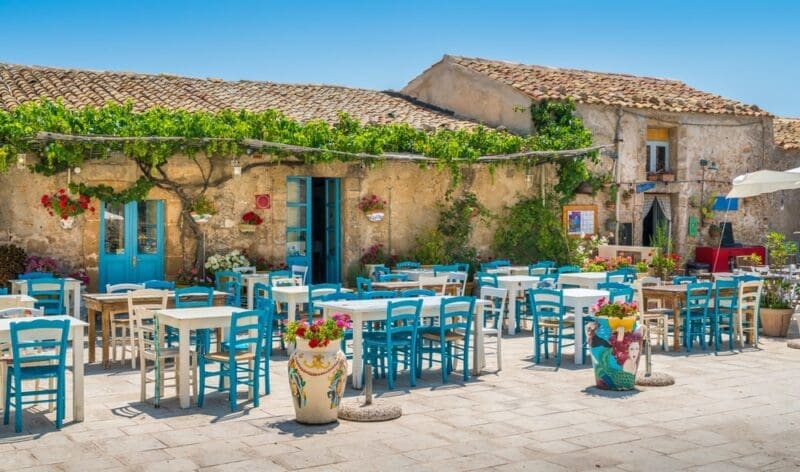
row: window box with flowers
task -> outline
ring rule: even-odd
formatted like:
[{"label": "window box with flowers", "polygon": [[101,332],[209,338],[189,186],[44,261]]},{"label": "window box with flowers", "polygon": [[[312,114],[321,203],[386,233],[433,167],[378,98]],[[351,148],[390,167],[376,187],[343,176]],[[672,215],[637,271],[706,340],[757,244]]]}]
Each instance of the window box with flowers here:
[{"label": "window box with flowers", "polygon": [[59,222],[64,229],[72,229],[76,217],[87,211],[93,213],[97,210],[91,204],[91,198],[80,193],[77,199],[73,199],[68,196],[66,190],[62,188],[54,194],[46,194],[41,197],[40,202],[42,206],[46,209],[51,216],[55,215],[59,217]]},{"label": "window box with flowers", "polygon": [[384,216],[384,212],[387,202],[381,199],[377,195],[373,194],[371,195],[362,197],[359,202],[358,207],[366,216],[369,221],[376,222],[383,220]]},{"label": "window box with flowers", "polygon": [[602,389],[615,390],[632,390],[635,386],[635,379],[641,352],[643,327],[637,325],[638,306],[634,303],[624,303],[618,302],[610,303],[606,298],[601,298],[591,310],[594,315],[595,319],[587,323],[586,328],[587,342],[590,347],[590,351],[597,387]]},{"label": "window box with flowers", "polygon": [[250,211],[242,215],[242,220],[239,224],[239,231],[243,233],[254,233],[259,225],[260,225],[265,221],[259,215],[252,211]]}]

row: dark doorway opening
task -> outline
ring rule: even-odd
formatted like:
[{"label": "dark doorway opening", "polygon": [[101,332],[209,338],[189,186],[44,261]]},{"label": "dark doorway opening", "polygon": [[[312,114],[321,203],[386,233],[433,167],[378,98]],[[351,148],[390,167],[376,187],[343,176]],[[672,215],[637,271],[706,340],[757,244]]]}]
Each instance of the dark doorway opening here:
[{"label": "dark doorway opening", "polygon": [[[649,212],[644,216],[642,227],[642,244],[646,246],[652,246],[652,239],[659,225],[667,225],[668,221],[657,199],[655,200]],[[669,231],[668,226],[667,229]]]}]

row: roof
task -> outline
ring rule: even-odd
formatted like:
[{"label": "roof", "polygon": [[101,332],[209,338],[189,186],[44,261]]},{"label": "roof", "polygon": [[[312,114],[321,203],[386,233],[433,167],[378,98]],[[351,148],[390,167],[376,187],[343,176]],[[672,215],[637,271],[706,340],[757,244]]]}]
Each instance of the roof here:
[{"label": "roof", "polygon": [[569,98],[579,103],[647,109],[679,113],[685,112],[753,116],[771,116],[755,105],[749,105],[695,89],[677,80],[644,77],[624,74],[606,73],[521,64],[501,61],[445,55],[442,61],[458,65],[508,85],[537,101],[544,100],[563,100]]},{"label": "roof", "polygon": [[440,128],[466,128],[476,126],[473,122],[453,118],[451,114],[413,101],[394,93],[327,85],[306,85],[251,81],[225,81],[217,79],[200,79],[161,74],[157,75],[122,72],[94,71],[46,67],[0,64],[0,108],[11,109],[25,102],[34,101],[42,98],[61,99],[68,108],[91,106],[100,107],[109,102],[123,103],[132,99],[134,109],[139,112],[153,107],[212,112],[228,109],[258,112],[276,108],[292,119],[303,121],[318,119],[331,123],[338,121],[337,114],[342,111],[364,123],[406,123],[418,129]]},{"label": "roof", "polygon": [[775,145],[782,149],[791,150],[795,150],[800,149],[800,118],[776,118],[773,122],[773,129]]}]

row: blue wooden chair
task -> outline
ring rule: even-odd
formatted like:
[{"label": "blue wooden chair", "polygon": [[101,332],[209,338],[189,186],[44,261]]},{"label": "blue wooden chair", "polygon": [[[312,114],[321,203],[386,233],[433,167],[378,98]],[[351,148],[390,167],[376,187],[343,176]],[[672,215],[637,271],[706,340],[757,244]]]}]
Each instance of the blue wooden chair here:
[{"label": "blue wooden chair", "polygon": [[397,297],[396,292],[388,290],[374,290],[372,291],[367,291],[363,292],[360,296],[361,299],[388,299]]},{"label": "blue wooden chair", "polygon": [[510,260],[504,259],[499,259],[494,261],[495,267],[508,267],[511,265]]},{"label": "blue wooden chair", "polygon": [[374,280],[378,280],[380,276],[386,274],[390,274],[391,270],[387,266],[383,265],[378,265],[374,267],[372,274],[370,274],[370,277]]},{"label": "blue wooden chair", "polygon": [[453,264],[456,266],[456,271],[461,272],[469,273],[470,269],[470,264],[468,263],[461,262],[457,262]]},{"label": "blue wooden chair", "polygon": [[[41,394],[56,396],[56,428],[61,429],[66,410],[65,379],[67,343],[70,325],[69,319],[62,320],[39,318],[28,321],[17,321],[10,323],[10,331],[12,364],[8,369],[6,384],[4,412],[4,424],[8,425],[11,406],[15,408],[15,432],[22,433],[23,405],[40,403],[37,396]],[[23,382],[31,380],[55,380],[55,387],[43,390],[25,390]]]},{"label": "blue wooden chair", "polygon": [[223,284],[222,291],[226,292],[225,303],[227,306],[238,307],[242,307],[242,294],[241,285],[239,281],[233,280],[229,280]]},{"label": "blue wooden chair", "polygon": [[382,331],[375,331],[371,333],[366,333],[363,341],[364,365],[371,364],[376,370],[383,369],[384,365],[388,365],[388,371],[387,382],[389,390],[393,390],[397,371],[398,359],[402,356],[405,364],[410,365],[410,386],[414,387],[416,383],[416,366],[417,338],[422,300],[403,300],[405,301],[389,302],[387,306],[387,313]]},{"label": "blue wooden chair", "polygon": [[377,280],[381,282],[404,281],[410,280],[408,274],[391,273],[393,274],[381,274]]},{"label": "blue wooden chair", "polygon": [[709,322],[709,308],[712,289],[712,285],[709,281],[699,283],[690,283],[686,284],[686,303],[683,308],[684,316],[683,322],[684,338],[684,342],[687,352],[691,352],[693,341],[695,337],[699,338],[700,346],[704,351],[706,348],[706,332]]},{"label": "blue wooden chair", "polygon": [[558,267],[557,272],[558,274],[571,273],[577,273],[581,272],[581,268],[577,266],[573,265],[566,265]]},{"label": "blue wooden chair", "polygon": [[715,352],[718,352],[720,348],[720,337],[723,330],[727,331],[729,342],[729,350],[733,351],[734,347],[733,341],[734,337],[733,330],[738,299],[738,290],[739,282],[736,279],[732,280],[720,280],[716,281],[714,289],[714,308],[711,317],[711,332],[713,333]]},{"label": "blue wooden chair", "polygon": [[[230,295],[226,299],[226,305],[241,307],[242,274],[234,271],[218,271],[214,273],[215,283],[215,290],[226,292]],[[237,301],[238,301],[239,305],[231,305]],[[229,282],[236,282],[236,284],[232,284]]]},{"label": "blue wooden chair", "polygon": [[64,303],[64,279],[58,278],[34,278],[32,279],[27,279],[28,290],[27,294],[37,300],[34,304],[35,308],[43,310],[45,315],[57,315],[64,314],[65,310]]},{"label": "blue wooden chair", "polygon": [[398,262],[395,267],[399,270],[402,269],[419,269],[421,266],[419,262],[409,261],[401,261],[403,262]]},{"label": "blue wooden chair", "polygon": [[341,284],[337,283],[334,284],[330,283],[325,284],[316,284],[308,286],[309,300],[308,307],[308,320],[309,324],[313,323],[314,316],[317,315],[317,310],[319,310],[319,316],[322,316],[321,309],[314,308],[314,301],[322,301],[324,296],[330,294],[330,293],[341,292]]},{"label": "blue wooden chair", "polygon": [[550,265],[543,262],[537,263],[528,265],[528,276],[535,276],[548,274],[550,271]]},{"label": "blue wooden chair", "polygon": [[624,269],[619,269],[615,270],[609,271],[606,274],[606,282],[615,282],[629,284],[634,282],[636,275],[628,270]]},{"label": "blue wooden chair", "polygon": [[693,284],[697,283],[697,277],[695,276],[676,276],[672,278],[672,284],[678,285],[683,284]]},{"label": "blue wooden chair", "polygon": [[294,278],[293,280],[292,272],[288,270],[283,270],[279,271],[274,271],[269,273],[268,278],[269,283],[271,286],[288,285],[295,285]]},{"label": "blue wooden chair", "polygon": [[8,289],[7,287],[3,287],[1,288],[0,289],[0,295],[7,295],[8,293]]},{"label": "blue wooden chair", "polygon": [[537,284],[537,288],[549,288],[554,289],[558,287],[558,283],[559,273],[550,273],[539,276],[539,280]]},{"label": "blue wooden chair", "polygon": [[[266,335],[267,330],[271,329],[272,323],[267,312],[259,310],[251,310],[231,314],[231,324],[228,332],[227,349],[214,352],[208,350],[209,342],[197,343],[204,348],[198,355],[199,378],[198,397],[198,407],[203,407],[207,380],[209,376],[216,376],[220,383],[215,389],[222,391],[228,390],[229,403],[231,411],[237,411],[237,388],[240,383],[252,387],[254,407],[258,407],[260,402],[260,372],[262,368],[263,357],[268,354]],[[211,364],[218,364],[218,370],[209,372],[207,367]],[[227,384],[222,379],[227,379]]]},{"label": "blue wooden chair", "polygon": [[270,348],[277,339],[282,350],[285,349],[285,343],[283,337],[285,330],[285,324],[288,319],[288,312],[277,304],[274,300],[272,294],[272,286],[261,282],[253,284],[253,292],[254,308],[257,310],[272,310],[273,327],[270,333],[271,338]]},{"label": "blue wooden chair", "polygon": [[[193,286],[189,287],[176,289],[174,293],[174,300],[175,308],[208,307],[213,306],[213,298],[214,288],[205,286]],[[168,347],[178,340],[178,334],[175,329],[167,326],[166,333]],[[196,334],[195,345],[204,340],[210,340],[210,335],[209,330],[205,329],[200,331]]]},{"label": "blue wooden chair", "polygon": [[485,286],[497,288],[499,287],[498,282],[498,278],[497,274],[485,272],[477,272],[474,278],[474,282],[479,288]]},{"label": "blue wooden chair", "polygon": [[146,289],[175,290],[175,281],[159,280],[149,280],[143,283],[143,284]]},{"label": "blue wooden chair", "polygon": [[436,292],[432,290],[426,289],[420,289],[414,288],[416,289],[410,289],[400,292],[400,297],[419,297],[432,296],[436,296]]},{"label": "blue wooden chair", "polygon": [[18,277],[19,280],[27,280],[43,278],[54,278],[54,274],[51,272],[26,272],[28,273],[19,274]]},{"label": "blue wooden chair", "polygon": [[366,291],[372,291],[372,279],[365,277],[356,277],[356,290],[359,295]]},{"label": "blue wooden chair", "polygon": [[528,289],[529,309],[533,317],[534,362],[538,364],[541,360],[541,348],[544,347],[544,355],[545,359],[549,358],[549,344],[551,337],[555,345],[556,365],[560,366],[562,348],[571,344],[565,344],[563,340],[572,340],[572,346],[575,338],[574,327],[574,320],[566,319],[566,312],[563,302],[563,292],[559,290],[545,289]]},{"label": "blue wooden chair", "polygon": [[433,265],[434,276],[444,275],[451,272],[457,272],[458,268],[456,264],[451,264],[445,265],[440,264],[436,265]]},{"label": "blue wooden chair", "polygon": [[497,261],[492,261],[488,262],[482,263],[480,265],[480,272],[488,272],[491,270],[496,269],[499,267],[497,263]]},{"label": "blue wooden chair", "polygon": [[[428,356],[429,366],[434,362],[441,363],[442,382],[447,384],[449,375],[453,370],[453,361],[460,359],[463,371],[463,381],[469,380],[469,365],[472,319],[475,307],[475,297],[452,297],[442,300],[438,326],[428,326],[419,329],[419,340],[418,375],[421,370],[423,360]],[[439,359],[433,358],[438,353]]]},{"label": "blue wooden chair", "polygon": [[634,291],[633,287],[627,286],[621,287],[616,287],[608,289],[609,291],[609,301],[612,303],[618,302],[625,303],[632,303],[634,298],[635,291]]},{"label": "blue wooden chair", "polygon": [[301,280],[301,285],[305,285],[309,283],[308,276],[308,266],[300,265],[291,265],[291,271],[292,277]]}]

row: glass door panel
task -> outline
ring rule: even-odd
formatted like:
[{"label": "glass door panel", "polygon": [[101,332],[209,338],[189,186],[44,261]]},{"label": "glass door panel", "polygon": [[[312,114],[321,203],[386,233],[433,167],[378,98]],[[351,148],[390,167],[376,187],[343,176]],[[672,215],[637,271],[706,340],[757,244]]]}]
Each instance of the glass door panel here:
[{"label": "glass door panel", "polygon": [[[308,267],[308,274],[312,274],[310,250],[311,224],[311,177],[287,177],[286,241],[286,262],[289,266],[296,265],[302,265]],[[307,283],[312,283],[310,275]]]}]

